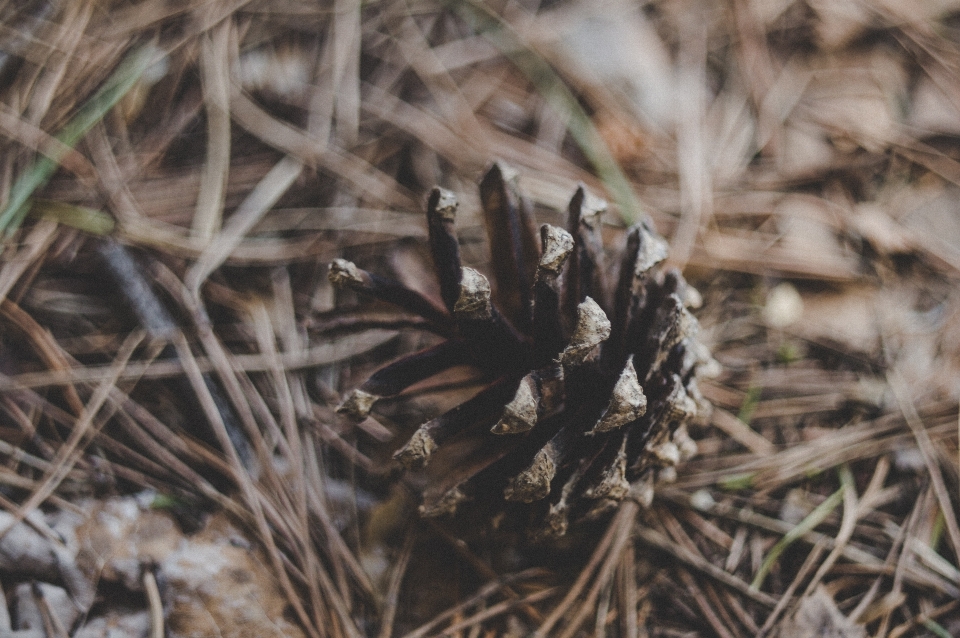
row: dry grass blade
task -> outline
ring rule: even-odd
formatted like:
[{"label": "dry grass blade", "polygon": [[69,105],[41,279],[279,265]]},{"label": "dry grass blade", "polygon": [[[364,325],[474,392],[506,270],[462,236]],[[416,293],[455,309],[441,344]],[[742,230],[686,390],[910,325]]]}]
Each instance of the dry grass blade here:
[{"label": "dry grass blade", "polygon": [[908,395],[902,378],[897,371],[893,370],[888,375],[889,382],[896,396],[901,410],[918,444],[930,477],[944,520],[955,555],[960,557],[960,522],[957,517],[950,498],[950,494],[937,461],[937,455],[928,432],[918,414],[915,406]]},{"label": "dry grass blade", "polygon": [[333,34],[331,45],[333,55],[331,92],[334,97],[336,120],[336,135],[342,146],[349,148],[358,140],[361,103],[360,92],[360,66],[362,38],[362,13],[360,0],[337,0],[334,4],[334,17],[331,27]]},{"label": "dry grass blade", "polygon": [[288,157],[277,163],[243,202],[220,233],[210,241],[209,248],[203,252],[187,274],[184,282],[190,290],[197,294],[201,285],[208,276],[227,259],[250,229],[263,217],[300,175],[303,169],[302,162]]},{"label": "dry grass blade", "polygon": [[633,545],[628,545],[625,549],[619,568],[620,572],[620,581],[618,587],[621,597],[619,604],[620,612],[621,630],[624,638],[635,638],[639,637],[638,614],[639,594],[637,586],[636,573],[636,555]]},{"label": "dry grass blade", "polygon": [[737,441],[759,456],[770,456],[777,450],[774,445],[753,430],[739,418],[722,409],[715,409],[712,419],[712,424],[720,429]]},{"label": "dry grass blade", "polygon": [[[97,427],[94,421],[117,382],[121,372],[135,349],[144,339],[144,333],[133,333],[125,341],[111,367],[111,374],[98,385],[87,404],[82,407],[70,436],[57,452],[57,457],[52,461],[51,469],[26,501],[14,513],[14,524],[21,521],[46,500],[56,489],[79,459],[80,455],[76,452],[84,438],[91,439],[90,430]],[[6,535],[12,527],[12,523],[0,531],[0,538]]]},{"label": "dry grass blade", "polygon": [[10,291],[22,276],[53,242],[57,228],[56,224],[48,220],[44,220],[34,226],[24,239],[22,247],[12,256],[8,256],[8,259],[0,271],[0,299],[6,299]]},{"label": "dry grass blade", "polygon": [[684,585],[693,596],[695,602],[703,614],[708,623],[715,633],[722,638],[733,638],[734,635],[729,628],[718,615],[717,610],[706,597],[701,589],[689,573],[681,569],[678,573]]},{"label": "dry grass blade", "polygon": [[444,611],[435,618],[410,633],[404,634],[402,638],[423,638],[435,630],[438,626],[468,609],[478,605],[504,588],[521,581],[543,574],[542,570],[535,568],[511,575],[506,576],[501,579],[488,583],[480,588],[475,594],[453,607]]},{"label": "dry grass blade", "polygon": [[[263,504],[258,492],[238,455],[224,424],[219,410],[203,378],[189,345],[184,337],[178,335],[174,343],[191,385],[199,400],[207,419],[213,427],[214,432],[230,463],[230,468],[234,479],[240,486],[259,532],[266,545],[269,558],[301,621],[307,626],[312,626],[312,620],[296,594],[288,575],[281,555],[265,517]],[[322,635],[318,630],[313,635]]]},{"label": "dry grass blade", "polygon": [[203,36],[201,55],[201,67],[208,127],[207,154],[191,230],[201,239],[209,241],[221,225],[222,210],[229,170],[230,154],[230,119],[229,106],[231,53],[230,48],[230,39],[236,40],[232,20],[226,20]]},{"label": "dry grass blade", "polygon": [[[54,341],[30,315],[8,299],[4,299],[0,304],[0,314],[23,334],[31,344],[46,365],[55,371],[64,371],[69,365],[63,353]],[[73,384],[67,384],[64,389],[65,398],[72,411],[78,416],[84,412],[84,406]],[[108,369],[105,378],[120,374],[113,364]]]},{"label": "dry grass blade", "polygon": [[635,521],[640,506],[632,502],[626,502],[621,506],[620,510],[609,526],[616,532],[611,542],[610,548],[597,574],[591,587],[576,613],[570,620],[561,636],[567,638],[575,635],[582,624],[593,610],[600,590],[608,584],[621,557],[625,547],[634,533]]},{"label": "dry grass blade", "polygon": [[513,610],[524,605],[530,605],[537,602],[548,599],[559,593],[558,588],[554,587],[541,590],[518,599],[505,601],[491,606],[463,620],[453,624],[437,634],[439,636],[448,636],[474,626],[478,626],[482,622]]},{"label": "dry grass blade", "polygon": [[53,638],[67,638],[68,634],[61,621],[53,611],[47,599],[39,585],[34,585],[32,593],[34,598],[39,608],[42,617],[45,634]]},{"label": "dry grass blade", "polygon": [[818,541],[808,554],[790,585],[786,589],[775,607],[770,613],[763,625],[758,631],[758,635],[762,636],[769,632],[794,600],[793,596],[821,557],[824,549],[825,541]]},{"label": "dry grass blade", "polygon": [[231,110],[235,121],[267,143],[308,165],[320,165],[325,169],[340,175],[356,187],[357,192],[387,205],[410,209],[415,208],[415,203],[405,190],[396,185],[395,181],[356,157],[327,147],[326,142],[313,138],[308,134],[274,118],[242,94],[235,94],[231,101]]},{"label": "dry grass blade", "polygon": [[390,638],[393,634],[393,630],[400,588],[413,550],[415,537],[412,532],[408,532],[403,548],[394,568],[387,591],[382,624],[378,636],[382,638]]},{"label": "dry grass blade", "polygon": [[764,593],[752,588],[746,583],[672,542],[661,533],[651,529],[641,528],[636,533],[642,542],[669,553],[688,566],[717,580],[753,600],[759,603],[772,608],[776,605],[776,599]]},{"label": "dry grass blade", "polygon": [[149,569],[145,569],[143,576],[143,581],[149,604],[151,625],[149,638],[161,638],[165,635],[164,626],[164,620],[161,595],[156,579],[155,574]]},{"label": "dry grass blade", "polygon": [[[374,330],[349,343],[339,342],[318,345],[301,352],[285,352],[280,355],[281,366],[286,370],[295,371],[340,362],[372,350],[394,339],[398,334],[396,330]],[[94,383],[103,379],[109,372],[109,366],[69,367],[63,370],[37,373],[24,373],[0,382],[0,389],[33,388],[81,383]],[[129,380],[137,378],[158,379],[176,377],[184,373],[183,364],[177,360],[132,361],[120,375],[119,380]],[[261,354],[237,355],[232,359],[235,370],[247,372],[258,372],[269,370],[272,364],[266,356]],[[215,370],[214,365],[209,357],[196,357],[200,372],[207,373]]]}]

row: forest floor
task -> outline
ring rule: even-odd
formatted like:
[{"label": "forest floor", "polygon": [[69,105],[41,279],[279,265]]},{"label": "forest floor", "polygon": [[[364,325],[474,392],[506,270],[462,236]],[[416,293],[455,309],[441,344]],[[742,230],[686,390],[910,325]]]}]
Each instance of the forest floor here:
[{"label": "forest floor", "polygon": [[[960,0],[554,0],[384,0],[0,0],[0,516],[0,637],[357,636],[887,637],[960,636]],[[602,232],[612,264],[629,225],[646,218],[670,243],[669,261],[699,292],[700,335],[721,367],[699,387],[714,409],[689,430],[699,453],[657,484],[652,503],[626,499],[614,514],[577,526],[559,543],[497,533],[495,519],[418,517],[418,493],[389,456],[416,426],[470,393],[470,378],[460,372],[382,403],[359,425],[334,412],[342,396],[390,359],[437,341],[412,318],[331,287],[329,262],[341,256],[434,295],[424,205],[435,184],[460,198],[457,229],[465,265],[491,271],[476,184],[494,160],[514,168],[539,223],[561,224],[577,184],[610,201]]]}]

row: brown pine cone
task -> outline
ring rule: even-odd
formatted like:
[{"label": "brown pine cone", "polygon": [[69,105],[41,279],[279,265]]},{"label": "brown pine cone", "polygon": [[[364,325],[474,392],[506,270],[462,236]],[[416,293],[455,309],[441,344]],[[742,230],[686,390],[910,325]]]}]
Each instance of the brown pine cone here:
[{"label": "brown pine cone", "polygon": [[463,500],[497,498],[534,504],[540,534],[563,535],[570,521],[600,513],[626,497],[649,504],[657,478],[675,473],[676,464],[697,450],[686,431],[686,423],[705,416],[710,407],[697,388],[697,377],[717,365],[698,338],[698,323],[689,311],[699,297],[676,270],[661,271],[658,266],[667,256],[667,243],[643,222],[630,228],[616,279],[605,262],[599,221],[607,205],[578,188],[569,205],[568,230],[544,224],[537,235],[529,208],[516,191],[516,176],[505,166],[495,163],[479,185],[491,253],[494,287],[482,273],[462,265],[454,224],[457,202],[452,193],[436,187],[428,198],[427,215],[430,246],[445,308],[396,282],[360,270],[347,260],[334,260],[329,275],[331,282],[394,304],[420,316],[452,336],[434,347],[409,355],[382,368],[347,396],[337,411],[356,419],[365,418],[378,399],[397,395],[410,386],[458,365],[471,365],[492,381],[471,399],[420,426],[394,457],[410,471],[432,464],[419,510],[424,517],[452,513]]}]

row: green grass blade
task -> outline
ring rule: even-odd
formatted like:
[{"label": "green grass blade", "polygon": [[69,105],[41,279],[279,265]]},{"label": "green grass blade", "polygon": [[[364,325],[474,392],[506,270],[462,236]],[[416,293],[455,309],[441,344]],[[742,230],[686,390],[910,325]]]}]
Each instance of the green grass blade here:
[{"label": "green grass blade", "polygon": [[54,220],[58,223],[76,228],[92,234],[101,235],[106,235],[113,231],[115,224],[114,217],[102,211],[72,204],[54,201],[35,199],[30,210],[31,217],[41,217]]},{"label": "green grass blade", "polygon": [[830,495],[830,496],[784,536],[781,540],[777,542],[764,559],[750,586],[751,589],[759,589],[765,578],[784,551],[793,543],[801,537],[815,528],[827,518],[840,504],[843,500],[843,494],[845,487],[842,487]]},{"label": "green grass blade", "polygon": [[730,475],[718,481],[718,486],[722,489],[729,491],[738,491],[748,489],[754,486],[754,482],[757,472],[744,472]]},{"label": "green grass blade", "polygon": [[751,385],[747,391],[743,402],[737,416],[740,421],[749,426],[754,412],[760,400],[762,392],[762,388]]},{"label": "green grass blade", "polygon": [[56,170],[66,148],[73,148],[92,127],[105,116],[134,85],[156,57],[158,50],[153,45],[146,45],[129,53],[104,84],[79,110],[55,137],[65,145],[65,149],[50,156],[38,157],[14,183],[6,206],[0,214],[0,232],[7,236],[17,228],[29,210],[31,195],[46,183]]},{"label": "green grass blade", "polygon": [[932,619],[923,620],[923,626],[939,638],[954,638],[948,630]]}]

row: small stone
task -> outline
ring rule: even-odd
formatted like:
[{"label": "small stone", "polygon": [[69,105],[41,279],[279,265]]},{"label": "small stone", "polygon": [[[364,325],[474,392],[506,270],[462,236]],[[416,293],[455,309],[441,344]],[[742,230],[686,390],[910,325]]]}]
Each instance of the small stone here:
[{"label": "small stone", "polygon": [[803,314],[803,301],[797,289],[791,284],[786,282],[777,285],[770,292],[762,312],[762,318],[769,327],[776,329],[783,329],[797,322]]},{"label": "small stone", "polygon": [[692,507],[700,511],[709,512],[716,504],[715,500],[709,491],[704,489],[700,489],[693,493],[690,498],[690,503]]}]

